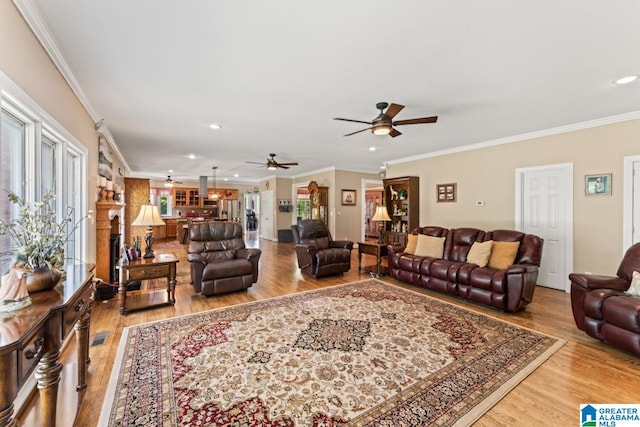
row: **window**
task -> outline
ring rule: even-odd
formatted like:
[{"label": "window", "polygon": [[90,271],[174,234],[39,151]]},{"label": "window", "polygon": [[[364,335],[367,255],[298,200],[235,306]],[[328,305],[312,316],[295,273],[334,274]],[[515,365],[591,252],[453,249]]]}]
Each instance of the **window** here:
[{"label": "window", "polygon": [[[9,201],[7,195],[9,190],[30,203],[41,200],[42,196],[50,192],[56,193],[56,211],[59,218],[65,217],[69,207],[73,207],[73,224],[77,223],[86,213],[86,198],[85,193],[87,150],[74,137],[1,72],[0,73],[0,218],[5,221],[11,221],[18,213],[14,204]],[[86,261],[86,220],[71,236],[65,247],[65,259],[68,264]],[[4,253],[12,249],[13,241],[7,236],[0,236],[0,252]],[[0,274],[6,274],[11,260],[3,257],[0,261]]]}]

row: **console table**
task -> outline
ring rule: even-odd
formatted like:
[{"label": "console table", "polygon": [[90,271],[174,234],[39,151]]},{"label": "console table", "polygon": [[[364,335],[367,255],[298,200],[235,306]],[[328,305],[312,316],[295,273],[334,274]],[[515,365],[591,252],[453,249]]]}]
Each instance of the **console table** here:
[{"label": "console table", "polygon": [[[120,279],[119,283],[120,305],[120,313],[124,314],[130,311],[158,306],[171,305],[175,304],[176,265],[179,261],[176,256],[169,254],[159,254],[152,258],[143,258],[120,265]],[[166,297],[164,291],[141,291],[128,297],[126,284],[132,281],[138,280],[161,279],[166,277],[167,281]]]},{"label": "console table", "polygon": [[[379,277],[388,272],[387,268],[381,265],[382,256],[383,257],[387,255],[387,245],[378,243],[377,241],[367,241],[363,242],[358,242],[358,269],[361,270],[368,271],[377,277]],[[376,257],[376,264],[375,271],[373,267],[361,267],[362,254],[368,254]]]},{"label": "console table", "polygon": [[61,283],[51,290],[31,294],[32,306],[10,313],[6,313],[0,317],[0,426],[13,426],[18,424],[14,417],[14,402],[20,390],[24,387],[34,370],[40,397],[41,426],[52,427],[56,425],[56,410],[58,387],[62,365],[59,360],[62,345],[74,328],[77,344],[78,382],[76,389],[80,394],[78,401],[82,399],[86,383],[87,364],[89,363],[89,330],[94,287],[92,282],[95,265],[90,264],[68,266],[65,277]]}]

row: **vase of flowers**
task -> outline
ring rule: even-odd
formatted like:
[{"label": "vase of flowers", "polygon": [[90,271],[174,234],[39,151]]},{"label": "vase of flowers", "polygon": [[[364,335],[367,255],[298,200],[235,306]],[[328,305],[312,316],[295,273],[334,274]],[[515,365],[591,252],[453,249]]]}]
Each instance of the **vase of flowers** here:
[{"label": "vase of flowers", "polygon": [[11,249],[0,255],[7,257],[11,257],[13,269],[17,271],[19,276],[26,276],[26,285],[29,292],[36,292],[51,289],[59,282],[62,276],[60,270],[64,264],[64,247],[67,242],[84,218],[74,224],[74,209],[68,206],[65,216],[58,221],[54,203],[55,193],[47,193],[40,202],[30,204],[10,191],[7,199],[20,208],[17,217],[9,222],[0,221],[0,235],[9,235],[13,244]]}]

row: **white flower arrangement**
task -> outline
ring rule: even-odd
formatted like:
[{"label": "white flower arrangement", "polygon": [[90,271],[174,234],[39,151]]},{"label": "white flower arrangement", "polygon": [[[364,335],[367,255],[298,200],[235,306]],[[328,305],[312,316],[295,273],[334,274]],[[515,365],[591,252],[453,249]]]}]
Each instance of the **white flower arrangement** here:
[{"label": "white flower arrangement", "polygon": [[66,207],[67,213],[60,221],[56,221],[56,213],[54,205],[55,194],[51,192],[44,196],[42,200],[31,205],[10,191],[8,197],[12,203],[19,205],[19,212],[18,217],[7,223],[0,219],[0,235],[9,235],[14,244],[12,249],[1,254],[4,257],[10,256],[16,268],[28,271],[40,268],[47,267],[51,270],[62,267],[64,263],[64,246],[84,218],[73,224],[74,208],[70,206]]}]

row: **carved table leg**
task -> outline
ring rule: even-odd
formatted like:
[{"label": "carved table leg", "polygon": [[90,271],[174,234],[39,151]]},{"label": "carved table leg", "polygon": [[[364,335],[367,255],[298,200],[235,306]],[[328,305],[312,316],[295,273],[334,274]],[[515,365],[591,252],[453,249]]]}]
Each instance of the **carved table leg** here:
[{"label": "carved table leg", "polygon": [[86,380],[87,366],[90,362],[89,349],[89,339],[91,312],[93,300],[92,298],[89,305],[85,311],[84,311],[79,320],[74,327],[75,331],[77,347],[78,375],[78,383],[75,389],[79,391],[87,388]]},{"label": "carved table leg", "polygon": [[169,303],[173,305],[175,302],[175,294],[176,278],[175,274],[171,274],[171,275],[168,280],[169,280],[169,285],[168,294],[169,292],[168,299]]},{"label": "carved table leg", "polygon": [[59,361],[60,352],[57,348],[54,351],[46,353],[39,362],[35,376],[39,391],[41,407],[42,427],[54,427],[56,423],[56,411],[58,387],[60,380],[60,373],[62,369],[62,365]]}]

